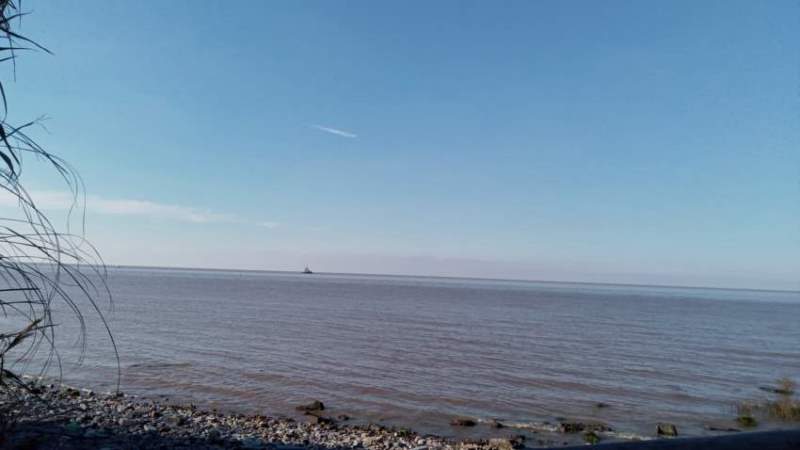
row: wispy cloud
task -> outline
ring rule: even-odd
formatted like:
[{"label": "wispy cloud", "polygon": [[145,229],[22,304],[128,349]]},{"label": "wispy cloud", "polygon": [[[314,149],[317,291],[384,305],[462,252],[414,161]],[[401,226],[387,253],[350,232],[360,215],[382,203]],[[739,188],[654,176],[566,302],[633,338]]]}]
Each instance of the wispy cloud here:
[{"label": "wispy cloud", "polygon": [[343,137],[350,138],[357,138],[358,136],[357,134],[350,132],[334,128],[319,125],[311,125],[312,128],[332,134]]},{"label": "wispy cloud", "polygon": [[[179,205],[160,203],[148,200],[128,199],[111,199],[89,194],[86,199],[86,211],[91,213],[111,215],[140,216],[196,223],[214,223],[245,224],[261,226],[268,228],[276,228],[280,223],[269,221],[252,221],[234,214],[216,212],[211,210]],[[65,210],[69,209],[73,203],[72,193],[61,191],[32,191],[28,192],[38,208],[46,211]],[[0,195],[0,206],[17,206],[19,201],[4,190]]]}]

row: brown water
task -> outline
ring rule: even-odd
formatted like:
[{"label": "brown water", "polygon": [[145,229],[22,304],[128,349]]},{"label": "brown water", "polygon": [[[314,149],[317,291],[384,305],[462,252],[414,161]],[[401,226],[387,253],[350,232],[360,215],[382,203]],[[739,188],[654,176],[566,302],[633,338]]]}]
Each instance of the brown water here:
[{"label": "brown water", "polygon": [[[705,423],[733,418],[735,402],[767,395],[756,389],[786,375],[800,381],[800,293],[401,277],[122,268],[110,270],[109,284],[117,306],[109,316],[122,358],[122,390],[247,412],[293,414],[293,405],[312,399],[322,399],[335,413],[344,412],[364,420],[411,427],[424,432],[452,435],[455,431],[446,423],[454,415],[495,418],[522,424],[539,423],[561,417],[603,420],[622,432],[652,436],[657,421],[675,422],[683,434],[702,434]],[[65,365],[64,381],[103,388],[113,387],[115,365],[100,327],[89,327],[89,350],[82,366]],[[64,362],[73,361],[77,351],[67,341],[60,343]],[[65,320],[60,326],[61,336],[69,336],[75,325]],[[595,408],[597,402],[608,403],[609,408]]]}]

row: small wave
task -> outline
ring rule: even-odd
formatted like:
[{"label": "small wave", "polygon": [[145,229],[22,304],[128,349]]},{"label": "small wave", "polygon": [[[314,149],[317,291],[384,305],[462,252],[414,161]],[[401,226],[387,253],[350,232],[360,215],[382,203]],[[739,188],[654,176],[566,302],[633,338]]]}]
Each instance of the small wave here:
[{"label": "small wave", "polygon": [[[559,426],[555,424],[543,422],[501,422],[504,427],[537,431],[538,432],[559,432]],[[478,419],[478,423],[487,423],[494,422],[496,419]]]},{"label": "small wave", "polygon": [[656,439],[654,437],[641,435],[635,433],[625,432],[621,432],[610,431],[606,432],[598,433],[604,436],[610,437],[623,440],[648,441]]},{"label": "small wave", "polygon": [[[547,422],[502,422],[502,425],[507,428],[511,428],[541,432],[560,433],[560,425]],[[637,441],[646,441],[653,440],[653,437],[636,434],[631,432],[605,431],[596,433],[599,435],[615,439]],[[496,419],[478,419],[478,423],[492,423]]]},{"label": "small wave", "polygon": [[126,367],[126,369],[150,370],[155,369],[165,369],[186,368],[191,367],[191,363],[186,362],[182,363],[156,362],[149,363],[138,363],[132,364]]}]

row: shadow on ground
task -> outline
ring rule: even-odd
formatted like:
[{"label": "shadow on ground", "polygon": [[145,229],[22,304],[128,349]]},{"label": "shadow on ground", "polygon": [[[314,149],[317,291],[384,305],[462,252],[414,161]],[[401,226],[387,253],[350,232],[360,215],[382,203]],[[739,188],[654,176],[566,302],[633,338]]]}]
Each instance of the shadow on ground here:
[{"label": "shadow on ground", "polygon": [[[155,433],[128,433],[112,432],[95,436],[87,436],[83,434],[72,434],[65,431],[62,423],[46,422],[28,422],[17,426],[11,431],[0,437],[0,449],[5,450],[94,450],[151,449],[155,450],[184,449],[213,450],[228,449],[300,450],[318,449],[339,450],[352,450],[348,448],[335,449],[312,445],[273,443],[261,441],[246,441],[231,439],[210,440],[206,438],[165,436]],[[590,447],[600,450],[794,450],[800,449],[800,429],[763,432],[741,433],[736,435],[696,438],[664,439],[651,441],[598,444]],[[590,446],[555,447],[567,450],[585,449]]]},{"label": "shadow on ground", "polygon": [[[11,431],[0,437],[0,450],[103,450],[113,450],[146,449],[150,450],[187,449],[210,450],[230,449],[299,450],[328,448],[311,445],[294,445],[278,443],[270,443],[262,441],[252,442],[230,439],[211,440],[200,437],[187,437],[165,436],[158,433],[127,433],[116,431],[111,431],[94,436],[87,436],[82,433],[68,433],[62,422],[28,422],[15,426]],[[343,448],[335,450],[346,450]]]},{"label": "shadow on ground", "polygon": [[[634,442],[599,444],[592,447],[598,450],[800,450],[800,429],[763,432],[755,432],[739,433],[732,435],[709,437],[670,439],[664,439],[642,442]],[[584,449],[588,446],[561,447],[566,450]]]}]

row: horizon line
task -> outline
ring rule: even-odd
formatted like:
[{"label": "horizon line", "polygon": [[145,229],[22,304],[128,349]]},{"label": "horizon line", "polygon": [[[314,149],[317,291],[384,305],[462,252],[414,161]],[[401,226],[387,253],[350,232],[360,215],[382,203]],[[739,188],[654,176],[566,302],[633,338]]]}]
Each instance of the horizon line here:
[{"label": "horizon line", "polygon": [[[501,278],[434,275],[375,273],[349,272],[320,272],[314,271],[314,275],[348,275],[414,278],[448,279],[463,280],[539,283],[556,284],[571,284],[630,287],[672,288],[677,289],[698,289],[763,292],[790,293],[800,294],[800,290],[789,289],[734,287],[691,285],[649,284],[614,282],[605,282],[562,280],[524,279],[516,278]],[[158,266],[127,264],[117,264],[105,263],[106,268],[158,269],[194,271],[240,272],[302,274],[302,270],[295,271],[274,269],[249,269],[176,266]]]}]

